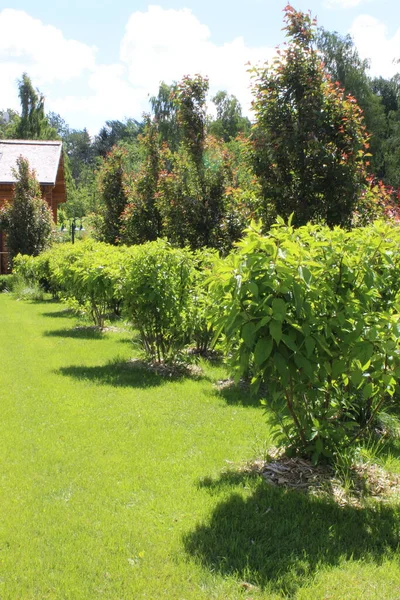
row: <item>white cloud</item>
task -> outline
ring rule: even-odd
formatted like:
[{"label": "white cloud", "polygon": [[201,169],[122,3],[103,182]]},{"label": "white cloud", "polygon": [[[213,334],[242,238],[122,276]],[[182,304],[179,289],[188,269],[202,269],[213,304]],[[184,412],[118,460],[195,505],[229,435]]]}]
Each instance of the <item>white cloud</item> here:
[{"label": "white cloud", "polygon": [[29,74],[40,83],[50,83],[56,81],[67,81],[74,77],[79,76],[82,72],[95,66],[95,48],[74,40],[66,39],[60,30],[50,25],[45,25],[38,19],[32,17],[23,11],[11,9],[4,9],[0,14],[0,60],[7,59],[17,64],[29,67]]},{"label": "white cloud", "polygon": [[335,8],[344,9],[353,8],[360,5],[361,4],[370,1],[368,0],[326,0],[324,4],[329,8]]},{"label": "white cloud", "polygon": [[52,98],[48,104],[51,110],[60,114],[74,127],[80,129],[86,127],[93,136],[107,120],[121,120],[126,117],[140,118],[146,104],[133,86],[129,84],[126,78],[126,69],[120,64],[114,65],[102,65],[95,68],[88,79],[89,94],[71,95]]},{"label": "white cloud", "polygon": [[78,41],[65,38],[61,30],[32,17],[24,11],[9,9],[0,10],[0,74],[2,85],[0,108],[19,108],[16,80],[26,71],[40,90],[46,93],[46,108],[60,113],[72,127],[81,128],[85,126],[95,133],[105,121],[111,119],[122,119],[127,116],[140,119],[143,111],[149,110],[148,97],[157,93],[160,82],[178,81],[185,75],[203,74],[209,77],[211,95],[222,88],[237,96],[245,111],[249,109],[251,97],[246,63],[269,59],[274,51],[268,47],[249,48],[242,36],[219,46],[211,41],[211,31],[188,9],[174,10],[150,5],[145,12],[133,12],[128,21],[120,44],[120,63],[105,65],[96,63],[96,49]]},{"label": "white cloud", "polygon": [[4,9],[0,14],[0,49],[1,109],[10,107],[19,110],[20,106],[18,95],[17,80],[21,78],[23,72],[27,72],[31,78],[35,87],[46,93],[46,108],[51,104],[52,93],[56,86],[70,81],[94,69],[96,63],[95,59],[96,49],[78,41],[66,39],[60,30],[50,25],[45,24],[20,10]]},{"label": "white cloud", "polygon": [[146,12],[136,12],[132,14],[127,24],[124,37],[121,44],[120,59],[127,67],[129,80],[141,94],[155,94],[161,81],[167,82],[178,81],[185,75],[203,74],[209,76],[211,93],[223,88],[234,94],[244,105],[249,104],[250,98],[249,87],[250,81],[245,64],[249,61],[254,62],[269,59],[274,51],[269,47],[249,48],[241,36],[221,46],[211,42],[211,31],[197,19],[189,9],[174,10],[162,8],[158,6],[150,6]]},{"label": "white cloud", "polygon": [[400,58],[400,29],[390,38],[387,29],[384,23],[373,17],[368,15],[360,15],[355,19],[351,28],[350,32],[361,57],[370,60],[370,72],[371,76],[382,76],[389,79],[399,71],[399,65],[392,62]]}]

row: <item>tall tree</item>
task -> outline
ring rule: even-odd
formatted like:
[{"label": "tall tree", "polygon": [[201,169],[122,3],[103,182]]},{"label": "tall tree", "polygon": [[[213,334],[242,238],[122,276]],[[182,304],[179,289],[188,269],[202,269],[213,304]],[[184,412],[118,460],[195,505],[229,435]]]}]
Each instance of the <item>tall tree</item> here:
[{"label": "tall tree", "polygon": [[208,131],[212,134],[221,138],[226,142],[236,138],[240,133],[249,134],[251,125],[249,119],[242,116],[242,111],[241,106],[238,100],[234,95],[230,95],[225,91],[220,91],[211,99],[216,107],[216,118],[209,123]]},{"label": "tall tree", "polygon": [[94,141],[93,148],[95,155],[100,156],[104,158],[112,149],[116,145],[121,142],[134,142],[143,129],[143,125],[134,119],[127,119],[125,122],[117,120],[113,120],[107,121],[105,125],[100,130]]},{"label": "tall tree", "polygon": [[224,193],[226,185],[225,151],[222,141],[206,139],[206,97],[208,89],[208,80],[198,75],[192,77],[185,77],[177,84],[173,99],[177,109],[177,119],[180,129],[180,141],[177,152],[173,153],[168,147],[164,146],[161,156],[163,167],[160,173],[157,191],[157,207],[161,215],[164,232],[173,243],[183,246],[187,244],[194,248],[216,245],[220,235],[219,229],[224,209]]},{"label": "tall tree", "polygon": [[175,152],[178,147],[180,139],[180,133],[177,118],[177,107],[174,98],[177,88],[176,82],[168,86],[165,82],[161,82],[157,96],[152,96],[150,99],[153,117],[158,129],[162,142],[166,142],[171,150]]},{"label": "tall tree", "polygon": [[118,244],[120,240],[122,221],[122,214],[126,207],[128,200],[124,184],[124,176],[127,158],[127,150],[121,147],[115,146],[103,161],[98,173],[98,187],[100,199],[100,215],[102,219],[97,226],[98,236],[101,240],[111,244]]},{"label": "tall tree", "polygon": [[286,47],[279,52],[272,64],[254,68],[254,105],[256,120],[253,136],[255,169],[260,178],[265,201],[272,201],[278,214],[287,217],[294,212],[294,222],[299,225],[312,220],[324,220],[330,225],[348,225],[366,180],[365,157],[368,141],[360,109],[354,97],[347,96],[338,83],[333,83],[322,68],[320,55],[315,46],[315,22],[310,15],[295,11],[289,4],[285,10],[285,19],[288,42]]},{"label": "tall tree", "polygon": [[6,139],[15,137],[15,131],[20,118],[18,113],[12,109],[8,109],[0,111],[0,139]]},{"label": "tall tree", "polygon": [[198,75],[193,77],[185,76],[177,86],[173,96],[175,104],[177,108],[177,117],[179,125],[182,130],[181,136],[182,141],[198,169],[202,169],[202,159],[206,134],[206,98],[209,87],[208,79]]},{"label": "tall tree", "polygon": [[122,231],[122,242],[130,244],[138,244],[156,239],[162,235],[161,217],[157,206],[158,184],[161,168],[161,149],[160,136],[156,120],[146,116],[145,121],[144,133],[139,137],[138,146],[140,158],[140,164],[125,174],[125,190],[128,197],[128,203],[122,215],[123,226]]},{"label": "tall tree", "polygon": [[20,156],[17,160],[17,168],[13,171],[16,180],[13,200],[0,209],[0,228],[7,233],[7,243],[12,260],[19,253],[31,255],[37,255],[50,244],[52,228],[52,214],[46,202],[42,199],[39,185],[34,172],[30,168],[27,160]]},{"label": "tall tree", "polygon": [[372,83],[368,75],[369,61],[361,59],[350,35],[342,36],[335,32],[329,32],[319,27],[316,39],[316,44],[322,55],[324,63],[324,68],[334,81],[338,81],[347,94],[354,96],[363,112],[366,127],[370,136],[371,158],[369,171],[383,175],[383,150],[382,146],[386,133],[385,110],[379,95],[375,93]]},{"label": "tall tree", "polygon": [[23,73],[22,77],[18,84],[19,88],[19,96],[21,104],[21,117],[15,129],[15,137],[19,139],[36,139],[40,140],[51,139],[58,139],[57,131],[50,125],[44,111],[44,96],[37,90],[35,90],[30,79],[26,73]]}]

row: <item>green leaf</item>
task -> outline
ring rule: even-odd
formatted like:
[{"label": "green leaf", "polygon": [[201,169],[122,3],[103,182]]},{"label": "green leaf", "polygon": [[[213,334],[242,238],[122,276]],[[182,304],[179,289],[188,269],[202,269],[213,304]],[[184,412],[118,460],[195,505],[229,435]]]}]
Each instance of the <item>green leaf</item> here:
[{"label": "green leaf", "polygon": [[282,327],[281,322],[274,320],[272,320],[269,326],[269,329],[272,337],[275,341],[278,346],[280,342],[282,337]]},{"label": "green leaf", "polygon": [[249,360],[250,356],[249,351],[245,350],[241,352],[240,359],[240,363],[239,365],[240,369],[240,373],[243,374],[247,372],[249,365]]},{"label": "green leaf", "polygon": [[279,321],[283,321],[285,318],[287,310],[286,302],[282,299],[280,298],[276,298],[272,301],[272,305],[273,317],[274,319]]},{"label": "green leaf", "polygon": [[306,349],[307,357],[311,357],[314,351],[316,343],[314,338],[310,336],[309,336],[305,338],[305,345]]},{"label": "green leaf", "polygon": [[256,327],[256,331],[257,331],[263,327],[269,322],[270,322],[271,318],[272,317],[267,316],[265,317],[264,317],[257,323]]},{"label": "green leaf", "polygon": [[356,386],[357,388],[360,385],[363,379],[363,374],[362,370],[356,368],[351,372],[350,377],[352,384]]},{"label": "green leaf", "polygon": [[245,343],[248,348],[252,349],[254,344],[256,328],[254,323],[252,322],[247,322],[242,328],[241,336]]},{"label": "green leaf", "polygon": [[314,370],[312,364],[301,354],[298,353],[294,355],[294,361],[297,367],[305,372],[306,375],[311,379],[313,379],[315,374],[314,375]]},{"label": "green leaf", "polygon": [[373,385],[370,381],[369,383],[367,383],[363,389],[363,397],[365,400],[370,399],[373,395],[374,386]]},{"label": "green leaf", "polygon": [[323,351],[327,353],[330,356],[332,356],[332,354],[325,340],[322,336],[316,336],[316,340],[319,345]]},{"label": "green leaf", "polygon": [[334,360],[332,364],[332,376],[335,380],[345,371],[346,365],[345,361],[343,360]]},{"label": "green leaf", "polygon": [[274,362],[277,370],[281,378],[284,385],[288,382],[289,372],[288,367],[286,361],[279,352],[278,352],[274,354]]},{"label": "green leaf", "polygon": [[260,338],[257,342],[254,351],[254,359],[257,366],[261,366],[269,357],[272,351],[273,345],[273,339],[270,337],[266,338]]},{"label": "green leaf", "polygon": [[288,335],[284,334],[282,336],[282,340],[285,345],[291,350],[296,353],[298,349],[295,343]]},{"label": "green leaf", "polygon": [[251,293],[257,298],[258,298],[259,292],[258,287],[256,283],[252,281],[250,281],[249,283],[248,281],[248,286]]},{"label": "green leaf", "polygon": [[293,287],[293,292],[295,301],[296,311],[296,312],[299,317],[303,305],[302,294],[301,295],[302,290],[301,286],[296,282],[294,282]]}]

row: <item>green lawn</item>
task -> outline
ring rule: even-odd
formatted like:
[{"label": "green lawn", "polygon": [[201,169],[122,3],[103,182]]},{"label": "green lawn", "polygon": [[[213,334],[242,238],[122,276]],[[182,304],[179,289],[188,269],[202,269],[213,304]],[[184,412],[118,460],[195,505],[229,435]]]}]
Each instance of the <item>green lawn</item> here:
[{"label": "green lawn", "polygon": [[[90,328],[76,328],[78,321],[59,304],[18,302],[6,294],[0,294],[0,461],[0,600],[57,599],[231,599],[239,598],[358,599],[392,600],[400,597],[400,566],[397,554],[400,538],[400,512],[397,504],[375,504],[367,509],[341,508],[328,501],[269,487],[258,478],[238,474],[237,465],[261,452],[269,435],[261,407],[236,391],[218,392],[212,382],[227,375],[221,368],[205,366],[203,377],[168,380],[127,363],[134,353],[129,332],[98,334]],[[399,469],[399,461],[392,457],[391,468]]]}]

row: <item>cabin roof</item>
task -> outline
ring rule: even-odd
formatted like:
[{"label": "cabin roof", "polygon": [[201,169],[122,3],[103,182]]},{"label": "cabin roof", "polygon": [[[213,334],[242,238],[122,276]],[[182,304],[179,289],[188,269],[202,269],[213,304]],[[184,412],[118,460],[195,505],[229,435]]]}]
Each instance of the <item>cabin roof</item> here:
[{"label": "cabin roof", "polygon": [[12,184],[17,182],[12,170],[17,167],[17,158],[22,155],[29,163],[30,168],[35,171],[38,182],[43,185],[55,185],[57,173],[61,156],[62,142],[58,141],[18,140],[0,140],[0,184]]}]

